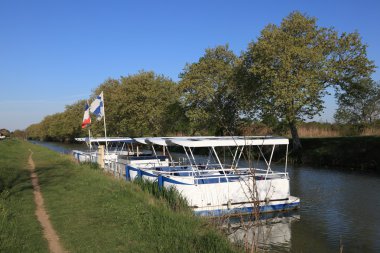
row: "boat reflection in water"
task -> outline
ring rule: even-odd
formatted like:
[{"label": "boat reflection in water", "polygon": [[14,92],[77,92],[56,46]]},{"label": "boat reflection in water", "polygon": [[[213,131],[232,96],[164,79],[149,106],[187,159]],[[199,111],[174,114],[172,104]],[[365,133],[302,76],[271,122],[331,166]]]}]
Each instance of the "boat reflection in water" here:
[{"label": "boat reflection in water", "polygon": [[298,212],[286,212],[282,213],[273,213],[261,214],[259,219],[249,216],[245,216],[229,218],[223,221],[223,229],[228,236],[230,240],[246,249],[252,249],[252,247],[257,251],[286,252],[291,250],[291,227],[293,223],[300,220],[300,216]]}]

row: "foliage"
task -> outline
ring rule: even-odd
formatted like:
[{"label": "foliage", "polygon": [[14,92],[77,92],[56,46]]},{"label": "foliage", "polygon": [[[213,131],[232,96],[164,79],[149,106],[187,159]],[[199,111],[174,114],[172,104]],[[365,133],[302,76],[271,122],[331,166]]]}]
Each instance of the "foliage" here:
[{"label": "foliage", "polygon": [[[164,128],[172,118],[170,120],[172,106],[177,103],[179,95],[176,84],[169,79],[163,76],[157,75],[153,72],[146,72],[142,71],[135,75],[120,78],[120,80],[110,79],[99,86],[94,92],[93,97],[99,94],[103,91],[104,95],[107,125],[107,130],[110,136],[121,136],[123,135],[130,136],[163,135],[174,129]],[[98,123],[93,119],[93,126],[94,134],[103,136],[103,122]]]},{"label": "foliage", "polygon": [[25,139],[26,137],[26,132],[22,130],[17,129],[11,133],[11,137],[22,139]]},{"label": "foliage", "polygon": [[344,93],[339,95],[338,102],[339,107],[337,111],[334,116],[335,120],[340,124],[346,124],[356,126],[359,132],[367,126],[373,125],[375,121],[380,119],[380,83],[376,83],[370,79],[364,79],[357,83],[352,85],[349,89],[346,89]]},{"label": "foliage", "polygon": [[84,110],[85,100],[81,100],[71,105],[67,105],[64,112],[46,116],[40,123],[30,125],[25,131],[27,136],[31,139],[35,139],[53,141],[68,141],[72,140],[76,137],[80,136],[82,132],[85,132],[81,128],[81,123],[83,116]]},{"label": "foliage", "polygon": [[327,94],[326,88],[330,86],[340,87],[336,90],[346,90],[354,83],[363,78],[367,78],[373,71],[374,67],[373,63],[366,58],[366,45],[363,45],[357,33],[348,34],[344,33],[340,35],[331,28],[318,27],[315,19],[295,11],[283,20],[280,26],[272,24],[265,27],[257,41],[250,43],[247,52],[243,54],[242,68],[247,70],[245,75],[249,77],[244,91],[250,94],[251,104],[251,111],[260,118],[264,118],[270,115],[289,126],[292,133],[294,148],[298,150],[301,146],[299,140],[296,126],[297,122],[312,118],[323,110],[323,96]]},{"label": "foliage", "polygon": [[[179,92],[176,84],[168,78],[154,74],[153,72],[139,72],[138,74],[120,78],[120,80],[112,79],[108,79],[97,88],[93,94],[93,98],[102,91],[104,92],[104,98],[108,136],[123,136],[164,135],[169,133],[173,133],[187,131],[185,126],[186,119],[183,115],[183,110],[179,102]],[[40,123],[31,125],[26,130],[27,138],[52,141],[73,141],[75,137],[83,136],[87,136],[87,129],[80,129],[84,111],[85,100],[81,100],[71,105],[67,105],[64,112],[46,116]],[[93,136],[104,136],[103,119],[99,122],[93,116],[91,129]]]},{"label": "foliage", "polygon": [[380,174],[380,157],[377,152],[380,148],[380,137],[370,136],[357,136],[355,137],[321,138],[306,138],[302,140],[304,145],[305,152],[304,153],[304,163],[313,164],[320,166],[328,166],[334,168],[344,168],[352,170],[362,170],[373,171]]},{"label": "foliage", "polygon": [[206,49],[205,55],[200,58],[198,62],[186,65],[184,72],[180,75],[182,79],[180,83],[180,87],[183,93],[181,99],[186,111],[186,115],[189,119],[192,128],[196,131],[221,135],[226,134],[230,134],[236,131],[237,123],[239,116],[239,108],[236,93],[236,88],[234,80],[234,74],[237,57],[226,45],[210,49]]}]

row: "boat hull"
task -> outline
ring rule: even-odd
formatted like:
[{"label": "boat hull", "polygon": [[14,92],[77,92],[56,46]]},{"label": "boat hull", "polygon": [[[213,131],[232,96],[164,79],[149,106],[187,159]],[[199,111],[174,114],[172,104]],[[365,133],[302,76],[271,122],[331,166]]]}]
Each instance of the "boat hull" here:
[{"label": "boat hull", "polygon": [[235,206],[228,207],[228,205],[222,205],[213,207],[209,207],[193,208],[195,214],[199,216],[211,216],[215,217],[229,215],[227,216],[255,214],[259,213],[284,212],[297,209],[300,207],[300,199],[296,197],[290,196],[288,200],[270,201],[265,203],[261,203],[257,204],[251,203],[242,204]]},{"label": "boat hull", "polygon": [[[241,176],[231,177],[227,180],[222,176],[213,178],[213,180],[205,180],[201,181],[192,177],[171,177],[159,175],[158,182],[160,187],[171,188],[175,188],[188,202],[190,207],[194,210],[195,214],[202,216],[213,216],[234,215],[285,211],[299,208],[300,202],[299,198],[290,196],[289,191],[289,178],[280,176],[276,178],[258,179],[261,177],[246,176]],[[220,181],[214,182],[216,178]]]}]

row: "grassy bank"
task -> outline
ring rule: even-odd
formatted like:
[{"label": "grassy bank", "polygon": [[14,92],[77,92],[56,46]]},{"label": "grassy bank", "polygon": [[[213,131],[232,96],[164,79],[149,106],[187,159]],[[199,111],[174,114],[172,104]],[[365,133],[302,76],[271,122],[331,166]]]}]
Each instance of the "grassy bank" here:
[{"label": "grassy bank", "polygon": [[32,184],[31,184],[27,161],[29,153],[28,149],[28,145],[23,144],[19,141],[13,140],[0,141],[0,252],[48,252],[47,243],[43,238],[42,231],[35,215],[35,208]]},{"label": "grassy bank", "polygon": [[[205,221],[195,217],[186,208],[174,212],[166,200],[155,198],[140,186],[107,176],[103,172],[88,165],[79,165],[71,161],[69,157],[61,155],[42,147],[19,141],[10,140],[0,143],[0,149],[13,154],[19,149],[23,149],[25,154],[21,157],[14,155],[15,159],[27,161],[27,148],[32,148],[34,153],[33,157],[45,202],[46,209],[64,247],[70,252],[231,252],[235,250],[226,237]],[[34,216],[34,206],[28,209],[32,219],[23,226],[39,230],[37,243],[42,250],[31,250],[39,253],[47,250]],[[9,151],[5,148],[11,143],[19,148]],[[30,203],[33,197],[29,188],[29,195],[25,197]],[[1,178],[6,178],[8,173],[6,169],[2,171]]]},{"label": "grassy bank", "polygon": [[304,138],[301,140],[303,147],[303,161],[307,164],[311,164],[320,166],[337,167],[349,169],[373,171],[380,173],[380,137],[361,136],[359,137],[345,137],[323,138]]}]

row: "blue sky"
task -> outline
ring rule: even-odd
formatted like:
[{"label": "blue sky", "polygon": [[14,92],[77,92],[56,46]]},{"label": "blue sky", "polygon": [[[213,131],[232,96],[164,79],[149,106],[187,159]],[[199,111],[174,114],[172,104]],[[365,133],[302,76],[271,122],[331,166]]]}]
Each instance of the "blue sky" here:
[{"label": "blue sky", "polygon": [[[380,34],[377,29],[380,22],[380,1],[342,1],[238,1],[145,1],[79,1],[60,0],[40,1],[1,0],[0,8],[0,127],[12,130],[25,128],[30,124],[40,122],[46,115],[63,111],[66,105],[81,99],[87,99],[95,88],[109,77],[116,78],[136,73],[140,70],[152,70],[176,80],[186,63],[195,62],[202,56],[206,48],[228,43],[231,49],[237,54],[246,49],[248,43],[257,38],[264,27],[271,22],[277,24],[292,11],[297,10],[318,18],[318,25],[332,27],[341,32],[349,32],[358,31],[368,46],[368,57],[380,65]],[[336,106],[332,97],[326,98],[325,113],[315,120],[331,120]],[[380,80],[379,70],[372,76],[376,80]]]}]

